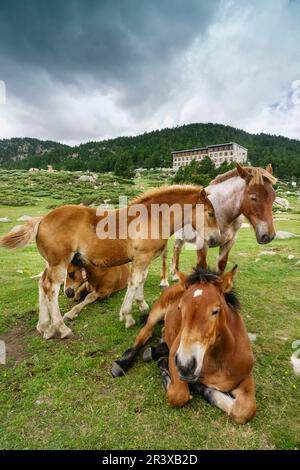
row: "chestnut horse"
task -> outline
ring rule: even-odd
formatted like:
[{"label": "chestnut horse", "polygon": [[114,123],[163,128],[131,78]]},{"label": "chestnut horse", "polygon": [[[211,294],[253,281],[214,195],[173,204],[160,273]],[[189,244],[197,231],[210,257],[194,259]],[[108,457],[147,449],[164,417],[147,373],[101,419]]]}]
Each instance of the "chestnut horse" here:
[{"label": "chestnut horse", "polygon": [[164,385],[167,391],[167,400],[171,405],[180,407],[186,404],[190,398],[189,383],[194,393],[199,393],[210,403],[220,408],[233,418],[235,422],[243,424],[252,419],[256,412],[255,387],[252,371],[254,360],[247,332],[239,312],[239,301],[232,291],[233,279],[237,266],[230,272],[222,274],[199,268],[189,277],[180,273],[181,282],[167,289],[163,293],[150,312],[147,323],[138,336],[134,347],[127,351],[121,359],[114,364],[112,372],[119,376],[121,368],[127,368],[133,356],[132,352],[135,347],[135,353],[151,336],[154,326],[160,320],[165,318],[164,341],[159,347],[146,350],[144,354],[144,360],[156,359],[169,353],[169,360],[165,356],[158,361]]},{"label": "chestnut horse", "polygon": [[91,264],[86,262],[79,254],[76,254],[67,268],[67,273],[64,286],[65,294],[70,298],[74,298],[74,300],[80,300],[86,294],[84,300],[80,303],[76,305],[64,315],[63,320],[74,320],[85,306],[94,302],[100,300],[110,297],[113,293],[124,289],[127,285],[129,274],[130,274],[128,265],[124,265],[107,268],[100,268]]},{"label": "chestnut horse", "polygon": [[[30,220],[26,225],[17,227],[0,239],[0,245],[6,248],[19,248],[35,239],[39,252],[48,263],[39,283],[39,320],[37,326],[38,331],[47,339],[57,336],[64,338],[69,336],[72,332],[64,323],[59,307],[58,299],[60,287],[65,279],[67,268],[75,253],[79,253],[82,258],[99,267],[103,268],[125,264],[132,261],[132,268],[125,297],[120,312],[120,320],[125,320],[126,327],[132,326],[135,322],[131,314],[133,301],[136,300],[141,311],[147,310],[148,306],[144,299],[143,288],[147,275],[147,269],[152,260],[163,252],[169,236],[187,223],[203,233],[204,240],[213,245],[219,243],[220,233],[215,216],[214,209],[203,188],[189,185],[165,187],[151,191],[139,197],[128,206],[114,211],[107,211],[100,215],[95,208],[71,205],[63,206],[53,210],[44,217]],[[103,234],[109,218],[115,222],[113,233]],[[198,215],[200,211],[203,216],[200,221]],[[152,236],[152,229],[154,229],[156,236]],[[124,236],[124,219],[126,224]],[[99,226],[102,231],[99,236]],[[134,231],[135,225],[139,228]],[[187,206],[190,210],[186,211]]]},{"label": "chestnut horse", "polygon": [[[221,235],[218,262],[218,268],[221,273],[225,270],[229,253],[236,239],[238,231],[243,223],[243,215],[248,219],[255,231],[257,242],[262,245],[271,242],[275,235],[272,212],[272,206],[275,199],[275,192],[272,186],[277,181],[273,174],[271,163],[265,169],[253,167],[242,167],[238,163],[236,169],[216,177],[206,189],[214,208]],[[197,244],[197,234],[190,225],[174,233],[174,243],[171,272],[175,281],[179,277],[175,274],[179,269],[179,257],[185,241]],[[197,252],[197,266],[206,267],[206,259],[209,243],[205,243]],[[163,261],[161,281],[161,286],[168,286],[168,279],[166,259],[167,253],[167,248],[162,254]]]}]

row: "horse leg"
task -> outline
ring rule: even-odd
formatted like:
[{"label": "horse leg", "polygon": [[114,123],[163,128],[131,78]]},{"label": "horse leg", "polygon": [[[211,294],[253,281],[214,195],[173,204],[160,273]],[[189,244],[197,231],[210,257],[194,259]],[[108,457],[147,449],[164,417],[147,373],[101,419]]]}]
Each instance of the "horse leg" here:
[{"label": "horse leg", "polygon": [[236,238],[235,236],[219,248],[218,267],[218,269],[220,273],[224,272],[227,264],[229,253],[231,249],[234,244]]},{"label": "horse leg", "polygon": [[147,303],[144,298],[144,285],[146,281],[148,273],[148,269],[145,269],[144,274],[143,272],[142,280],[138,286],[136,292],[135,299],[139,307],[140,312],[146,313],[149,309],[149,305]]},{"label": "horse leg", "polygon": [[184,245],[184,240],[179,239],[175,239],[174,243],[172,260],[171,269],[171,274],[173,275],[172,280],[174,281],[179,280],[178,274],[177,273],[179,270],[179,264],[180,254]]},{"label": "horse leg", "polygon": [[[144,279],[144,274],[148,266],[150,261],[148,259],[138,263],[134,261],[132,264],[132,268],[130,276],[128,280],[128,285],[126,293],[121,307],[119,316],[121,321],[125,320],[125,327],[128,328],[134,325],[135,321],[131,315],[133,300],[135,299],[137,291],[139,285],[146,281]],[[141,294],[140,290],[138,294]],[[139,289],[143,289],[143,287]]]},{"label": "horse leg", "polygon": [[168,279],[167,260],[168,251],[167,244],[166,246],[162,253],[162,273],[161,278],[160,287],[168,287],[169,285]]},{"label": "horse leg", "polygon": [[114,377],[125,375],[131,366],[140,349],[143,347],[152,336],[153,331],[156,324],[164,318],[165,314],[165,309],[162,309],[159,300],[154,306],[151,311],[148,317],[146,325],[141,329],[135,340],[133,347],[126,350],[122,357],[114,362],[111,372]]},{"label": "horse leg", "polygon": [[231,411],[231,415],[235,422],[239,424],[244,424],[251,420],[255,416],[256,410],[255,390],[255,386],[254,379],[251,373],[245,380],[240,383],[238,387],[231,392],[235,399],[234,404]]},{"label": "horse leg", "polygon": [[143,354],[143,359],[146,363],[152,360],[157,360],[163,357],[168,356],[169,352],[169,347],[168,349],[167,343],[163,342],[158,345],[159,346],[154,347],[150,347],[145,350]]},{"label": "horse leg", "polygon": [[82,302],[76,305],[69,311],[63,316],[63,320],[74,320],[79,314],[82,309],[87,305],[94,302],[99,298],[99,294],[95,291],[91,291],[85,298]]},{"label": "horse leg", "polygon": [[169,360],[169,371],[170,379],[169,384],[167,388],[167,401],[173,406],[179,407],[184,406],[188,402],[190,398],[190,394],[189,387],[188,383],[180,380],[175,363],[175,355],[178,349],[180,341],[180,333],[173,343],[170,351]]},{"label": "horse leg", "polygon": [[208,247],[205,243],[202,248],[198,250],[197,251],[197,267],[206,269],[207,267],[207,263],[206,259],[207,257]]},{"label": "horse leg", "polygon": [[47,308],[50,314],[51,322],[47,330],[45,330],[43,335],[44,339],[49,339],[57,335],[62,339],[71,336],[72,332],[70,328],[65,325],[59,309],[58,299],[60,287],[64,281],[67,265],[63,264],[56,266],[50,266],[46,269],[45,274],[42,279],[42,287],[44,291],[46,302]]},{"label": "horse leg", "polygon": [[195,393],[199,394],[209,403],[219,408],[226,413],[230,415],[234,405],[234,398],[230,394],[222,392],[213,388],[207,386],[200,383],[196,383],[191,386],[191,390]]},{"label": "horse leg", "polygon": [[36,327],[38,332],[43,335],[48,329],[50,325],[50,317],[48,309],[47,304],[45,293],[43,287],[43,279],[46,275],[46,273],[47,267],[43,273],[42,272],[42,276],[39,280],[39,319]]}]

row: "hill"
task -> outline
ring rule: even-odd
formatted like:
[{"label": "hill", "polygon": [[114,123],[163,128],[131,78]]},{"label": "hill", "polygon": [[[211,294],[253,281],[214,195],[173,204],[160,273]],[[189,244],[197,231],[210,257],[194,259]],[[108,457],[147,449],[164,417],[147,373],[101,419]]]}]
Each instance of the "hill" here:
[{"label": "hill", "polygon": [[0,140],[0,165],[5,168],[22,168],[27,169],[31,167],[45,168],[47,164],[52,164],[56,169],[77,170],[90,170],[103,172],[112,171],[119,159],[126,161],[129,167],[171,167],[171,150],[200,147],[212,144],[234,141],[248,148],[248,158],[253,165],[265,165],[270,162],[273,164],[276,175],[282,178],[295,178],[300,179],[300,141],[279,136],[264,134],[251,134],[239,129],[229,126],[207,123],[209,124],[192,124],[155,131],[132,137],[122,137],[96,142],[89,142],[75,147],[71,147],[50,141],[40,141],[36,139],[18,139]]}]

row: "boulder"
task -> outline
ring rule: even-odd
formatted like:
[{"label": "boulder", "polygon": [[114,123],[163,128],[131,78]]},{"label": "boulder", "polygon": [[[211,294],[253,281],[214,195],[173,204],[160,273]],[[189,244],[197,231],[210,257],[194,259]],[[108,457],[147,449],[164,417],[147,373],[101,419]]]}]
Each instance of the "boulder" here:
[{"label": "boulder", "polygon": [[11,222],[11,221],[12,220],[7,217],[2,217],[1,219],[0,217],[0,222],[6,223]]},{"label": "boulder", "polygon": [[24,215],[20,217],[16,220],[19,221],[28,221],[32,219],[32,217],[27,215]]},{"label": "boulder", "polygon": [[277,196],[274,202],[274,207],[279,207],[284,209],[288,209],[290,208],[290,204],[288,200],[284,198],[280,197]]},{"label": "boulder", "polygon": [[79,177],[79,181],[93,183],[95,183],[96,179],[93,175],[83,175]]},{"label": "boulder", "polygon": [[282,231],[280,230],[276,232],[275,240],[276,239],[282,239],[297,238],[300,236],[293,233],[286,231]]}]

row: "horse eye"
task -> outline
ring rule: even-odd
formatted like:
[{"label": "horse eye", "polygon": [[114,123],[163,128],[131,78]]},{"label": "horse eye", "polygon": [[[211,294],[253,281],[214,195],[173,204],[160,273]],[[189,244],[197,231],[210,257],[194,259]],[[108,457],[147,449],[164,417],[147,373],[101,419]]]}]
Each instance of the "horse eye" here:
[{"label": "horse eye", "polygon": [[251,196],[250,199],[255,202],[257,201],[257,200],[256,196]]},{"label": "horse eye", "polygon": [[212,217],[214,217],[215,213],[214,215],[214,212],[209,212],[209,216]]},{"label": "horse eye", "polygon": [[69,277],[70,279],[74,279],[75,278],[75,274],[76,273],[73,272],[69,273]]},{"label": "horse eye", "polygon": [[216,315],[220,312],[220,308],[218,307],[214,308],[212,311],[212,315]]}]

